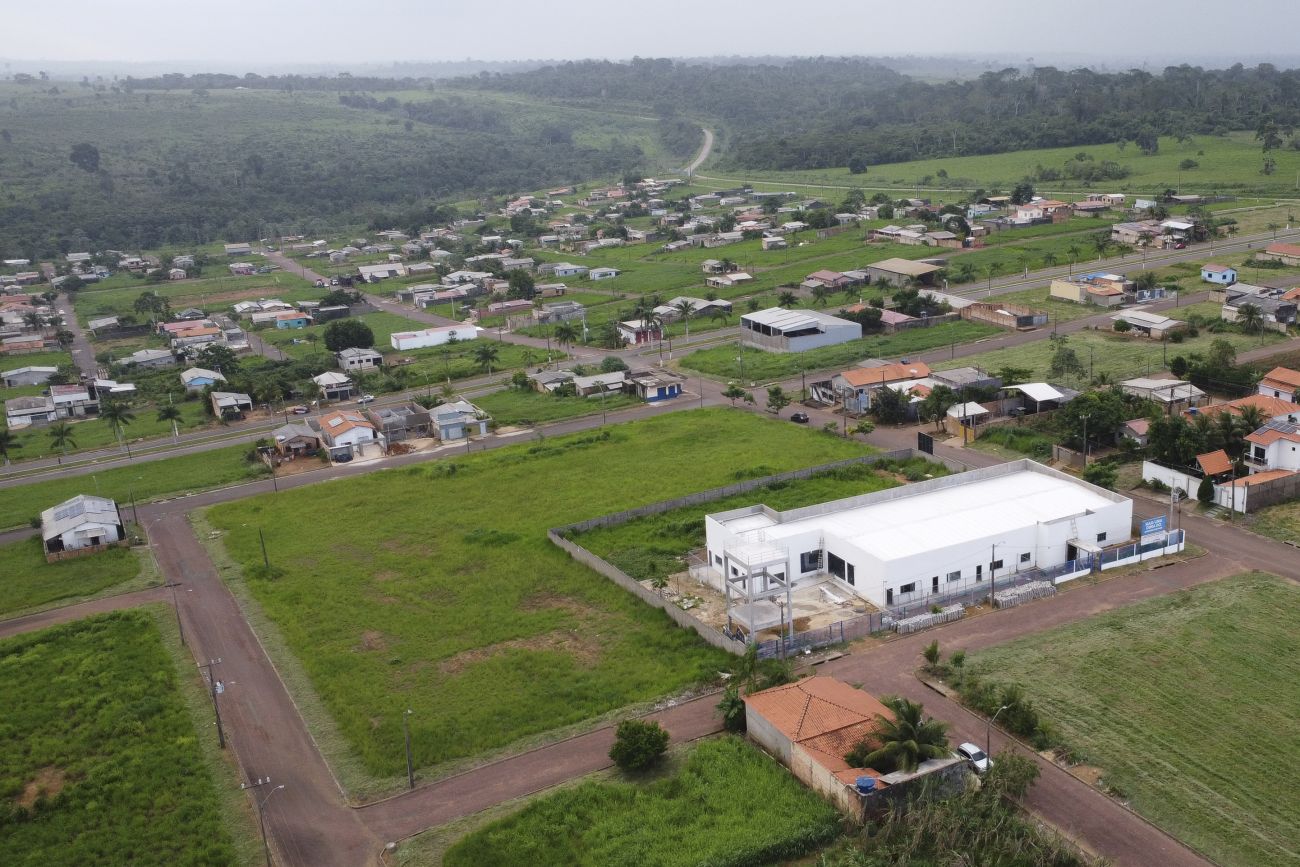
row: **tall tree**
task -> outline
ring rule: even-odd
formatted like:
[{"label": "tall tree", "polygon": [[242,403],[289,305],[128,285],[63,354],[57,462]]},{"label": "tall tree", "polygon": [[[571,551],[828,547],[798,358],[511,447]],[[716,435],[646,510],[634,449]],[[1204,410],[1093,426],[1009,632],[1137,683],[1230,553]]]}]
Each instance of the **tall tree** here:
[{"label": "tall tree", "polygon": [[895,770],[912,771],[923,761],[947,757],[949,750],[946,724],[932,718],[925,719],[923,705],[902,697],[890,696],[882,701],[892,712],[892,718],[877,714],[875,732],[845,756],[845,760],[853,767],[869,767],[879,771],[891,772]]}]

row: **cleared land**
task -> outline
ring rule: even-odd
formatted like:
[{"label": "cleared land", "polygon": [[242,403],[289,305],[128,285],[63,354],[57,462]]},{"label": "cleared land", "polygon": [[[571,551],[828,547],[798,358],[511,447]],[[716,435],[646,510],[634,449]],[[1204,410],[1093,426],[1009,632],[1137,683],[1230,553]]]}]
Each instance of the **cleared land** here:
[{"label": "cleared land", "polygon": [[445,867],[466,867],[489,864],[650,865],[673,867],[692,865],[751,865],[795,859],[839,835],[840,817],[835,809],[795,780],[788,772],[741,738],[728,736],[703,742],[690,751],[680,771],[644,785],[631,782],[590,782],[532,803],[518,813],[471,833],[445,853]]},{"label": "cleared land", "polygon": [[[731,344],[696,351],[681,359],[680,366],[712,377],[759,383],[787,378],[803,371],[809,372],[846,366],[869,357],[889,358],[972,341],[998,333],[1002,330],[994,326],[963,321],[904,331],[896,334],[867,337],[841,344],[795,353],[772,353]],[[743,356],[743,364],[736,359]]]},{"label": "cleared land", "polygon": [[95,617],[0,642],[0,693],[5,696],[4,737],[0,739],[0,845],[6,864],[22,867],[93,864],[208,865],[224,867],[248,856],[236,848],[211,770],[180,688],[176,667],[150,614],[138,610]]},{"label": "cleared land", "polygon": [[128,549],[115,548],[90,556],[49,563],[45,561],[41,540],[37,537],[0,547],[0,617],[8,617],[40,607],[48,607],[53,603],[79,601],[128,584],[123,589],[134,589],[147,583],[154,574],[138,553]]},{"label": "cleared land", "polygon": [[1295,829],[1300,826],[1300,802],[1292,794],[1292,782],[1300,771],[1300,755],[1294,747],[1300,737],[1300,692],[1294,688],[1300,676],[1300,640],[1293,626],[1300,616],[1300,588],[1270,575],[1250,573],[1099,616],[977,654],[967,663],[1003,682],[1018,682],[1086,763],[1101,768],[1102,782],[1142,814],[1218,863],[1253,867],[1300,863]]},{"label": "cleared land", "polygon": [[1282,541],[1300,544],[1300,501],[1292,501],[1263,509],[1251,516],[1249,525],[1252,530]]},{"label": "cleared land", "polygon": [[[751,477],[862,454],[861,445],[725,408],[675,413],[586,435],[562,437],[440,463],[383,472],[331,484],[328,510],[319,508],[319,491],[299,490],[213,507],[207,518],[224,533],[224,547],[243,568],[247,589],[306,675],[347,744],[343,760],[355,755],[367,775],[393,775],[403,770],[401,713],[409,707],[416,764],[427,766],[481,753],[711,678],[726,658],[658,612],[569,558],[545,540],[545,528]],[[258,528],[263,527],[276,579],[260,580]]]},{"label": "cleared land", "polygon": [[268,471],[263,463],[246,461],[251,445],[239,445],[189,455],[144,462],[98,472],[93,475],[43,477],[29,484],[0,489],[0,528],[24,525],[41,511],[80,493],[94,493],[117,500],[124,507],[133,493],[137,504],[165,496],[214,488],[264,477]]}]

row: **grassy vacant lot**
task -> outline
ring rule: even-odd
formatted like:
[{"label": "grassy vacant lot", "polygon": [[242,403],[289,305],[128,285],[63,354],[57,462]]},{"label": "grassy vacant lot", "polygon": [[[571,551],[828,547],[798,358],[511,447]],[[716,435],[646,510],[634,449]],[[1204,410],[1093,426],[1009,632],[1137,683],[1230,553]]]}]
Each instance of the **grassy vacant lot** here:
[{"label": "grassy vacant lot", "polygon": [[735,359],[743,354],[744,382],[769,382],[797,375],[802,371],[810,372],[843,367],[869,357],[889,358],[922,352],[939,347],[969,342],[1001,332],[997,327],[963,321],[885,335],[868,337],[837,345],[796,353],[772,353],[731,344],[696,351],[681,359],[680,366],[720,379],[741,379],[741,364]]},{"label": "grassy vacant lot", "polygon": [[[53,603],[65,604],[98,595],[107,590],[124,585],[142,585],[154,577],[148,561],[132,550],[115,548],[90,556],[50,563],[45,560],[40,539],[35,538],[0,546],[0,617],[8,617],[39,607],[48,607]],[[144,578],[137,583],[131,579]]]},{"label": "grassy vacant lot", "polygon": [[1300,801],[1293,797],[1293,781],[1299,772],[1300,708],[1300,641],[1293,625],[1300,616],[1300,589],[1278,578],[1254,572],[1102,615],[980,653],[969,662],[1000,680],[1019,683],[1087,763],[1101,768],[1103,782],[1148,818],[1220,864],[1256,867],[1297,863],[1295,829],[1300,826]]},{"label": "grassy vacant lot", "polygon": [[8,865],[32,867],[56,864],[228,865],[241,860],[222,811],[216,785],[179,687],[175,665],[150,614],[136,610],[100,616],[0,641],[0,693],[5,696],[4,737],[0,739],[0,848]]},{"label": "grassy vacant lot", "polygon": [[[1248,190],[1293,195],[1296,173],[1300,168],[1300,151],[1281,149],[1271,153],[1278,163],[1276,173],[1266,176],[1261,171],[1262,161],[1259,144],[1253,133],[1242,131],[1223,136],[1196,136],[1183,145],[1170,138],[1161,138],[1158,154],[1146,156],[1131,146],[1121,149],[1116,144],[1092,145],[1020,151],[993,155],[945,158],[871,166],[865,175],[852,175],[845,169],[823,169],[777,172],[744,171],[745,180],[781,182],[820,183],[847,187],[893,185],[909,187],[929,175],[940,188],[1011,187],[1037,166],[1060,167],[1081,151],[1090,154],[1097,162],[1111,160],[1130,168],[1131,174],[1124,179],[1103,184],[1108,191],[1144,193],[1179,186],[1186,192]],[[1038,184],[1043,191],[1083,189],[1080,183],[1066,180]],[[1188,157],[1200,163],[1197,169],[1179,172],[1178,165]],[[948,179],[936,179],[940,169],[947,171]]]},{"label": "grassy vacant lot", "polygon": [[[313,352],[325,352],[324,335],[327,323],[300,329],[262,329],[256,332],[257,336],[275,345],[292,357],[305,357]],[[418,330],[428,327],[420,322],[387,312],[379,311],[360,315],[351,318],[367,323],[374,335],[374,346],[381,353],[392,352],[390,339],[391,333]]]},{"label": "grassy vacant lot", "polygon": [[1300,501],[1291,501],[1260,510],[1249,518],[1249,525],[1252,530],[1277,539],[1294,543],[1300,543]]},{"label": "grassy vacant lot", "polygon": [[633,577],[641,580],[685,570],[683,555],[705,544],[704,515],[761,503],[778,510],[791,509],[880,490],[900,484],[899,471],[907,478],[947,475],[948,471],[942,464],[908,460],[901,466],[891,461],[876,468],[861,465],[829,471],[807,479],[775,483],[747,493],[703,504],[682,507],[671,511],[641,518],[620,525],[592,530],[582,534],[577,541],[592,552],[613,563]]},{"label": "grassy vacant lot", "polygon": [[0,528],[22,526],[41,511],[80,493],[93,493],[112,498],[125,506],[133,493],[137,503],[168,496],[225,486],[262,477],[268,472],[262,462],[250,463],[244,459],[251,447],[245,444],[220,449],[153,461],[140,461],[133,465],[104,470],[91,475],[41,477],[30,484],[0,488]]},{"label": "grassy vacant lot", "polygon": [[630,395],[620,394],[607,396],[603,399],[582,397],[560,397],[531,390],[527,391],[511,388],[474,398],[472,402],[490,415],[498,426],[531,425],[546,423],[641,405],[642,401]]},{"label": "grassy vacant lot", "polygon": [[[546,528],[766,473],[862,454],[861,445],[725,408],[675,413],[587,434],[561,437],[446,462],[378,473],[330,484],[330,509],[319,509],[319,492],[302,489],[213,507],[207,517],[225,533],[225,549],[245,568],[247,588],[300,664],[366,775],[394,775],[403,768],[401,712],[409,707],[416,763],[426,766],[477,754],[682,688],[714,673],[726,655],[708,648],[691,632],[671,627],[668,618],[570,559],[544,539]],[[273,581],[258,579],[258,527],[264,529],[272,563],[282,571]]]},{"label": "grassy vacant lot", "polygon": [[660,867],[696,865],[750,865],[793,860],[839,835],[840,817],[834,808],[796,781],[788,772],[741,738],[728,736],[694,746],[680,771],[647,784],[631,782],[590,782],[532,803],[520,812],[471,833],[445,853],[445,867],[496,864],[556,864],[579,865],[651,864]]},{"label": "grassy vacant lot", "polygon": [[[1100,331],[1082,331],[1068,336],[1068,342],[1086,368],[1091,364],[1095,373],[1107,373],[1114,381],[1142,376],[1167,368],[1166,359],[1206,352],[1215,339],[1228,340],[1239,353],[1283,340],[1283,336],[1273,332],[1252,335],[1230,332],[1214,334],[1202,329],[1198,337],[1185,339],[1181,344],[1168,343],[1132,335],[1124,335]],[[1049,340],[1039,340],[1020,346],[988,351],[949,362],[940,362],[935,366],[942,368],[972,365],[988,370],[996,370],[1006,365],[1030,369],[1034,378],[1047,378],[1054,349]],[[1065,384],[1078,386],[1078,382],[1066,377]]]}]

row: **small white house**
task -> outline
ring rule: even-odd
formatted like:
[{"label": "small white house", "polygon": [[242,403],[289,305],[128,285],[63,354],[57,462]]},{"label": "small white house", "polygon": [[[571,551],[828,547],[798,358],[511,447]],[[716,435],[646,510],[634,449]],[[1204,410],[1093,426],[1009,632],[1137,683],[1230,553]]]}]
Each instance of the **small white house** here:
[{"label": "small white house", "polygon": [[373,444],[384,449],[384,438],[373,423],[362,412],[355,410],[338,410],[320,417],[319,424],[322,438],[328,447],[332,458],[337,459],[344,457],[349,460],[355,453],[364,454],[367,447]]},{"label": "small white house", "polygon": [[[591,269],[588,273],[588,278],[594,281],[616,278],[621,272],[618,269],[610,267],[600,267]],[[559,274],[557,271],[557,276],[564,276]]]},{"label": "small white house", "polygon": [[336,358],[340,368],[345,371],[359,371],[372,369],[382,366],[383,356],[372,348],[350,347],[336,353]]},{"label": "small white house", "polygon": [[41,513],[42,540],[47,555],[70,551],[104,547],[119,542],[125,538],[124,526],[116,503],[110,499],[88,495],[79,495]]},{"label": "small white house", "polygon": [[1236,269],[1223,265],[1212,263],[1206,263],[1201,270],[1201,277],[1203,281],[1222,285],[1231,285],[1237,282],[1238,276]]}]

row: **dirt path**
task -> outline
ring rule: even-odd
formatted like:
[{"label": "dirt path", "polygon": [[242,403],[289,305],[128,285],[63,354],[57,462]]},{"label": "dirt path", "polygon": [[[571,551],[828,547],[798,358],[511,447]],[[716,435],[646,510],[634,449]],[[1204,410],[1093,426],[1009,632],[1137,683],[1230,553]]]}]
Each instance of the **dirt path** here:
[{"label": "dirt path", "polygon": [[701,167],[711,154],[715,141],[715,136],[713,131],[707,128],[700,129],[705,137],[699,151],[691,163],[686,166],[685,170],[688,176],[692,175],[696,171]]},{"label": "dirt path", "polygon": [[167,590],[161,586],[148,589],[92,600],[6,620],[0,620],[0,639],[45,628],[98,614],[133,608],[148,603],[168,600]]}]

